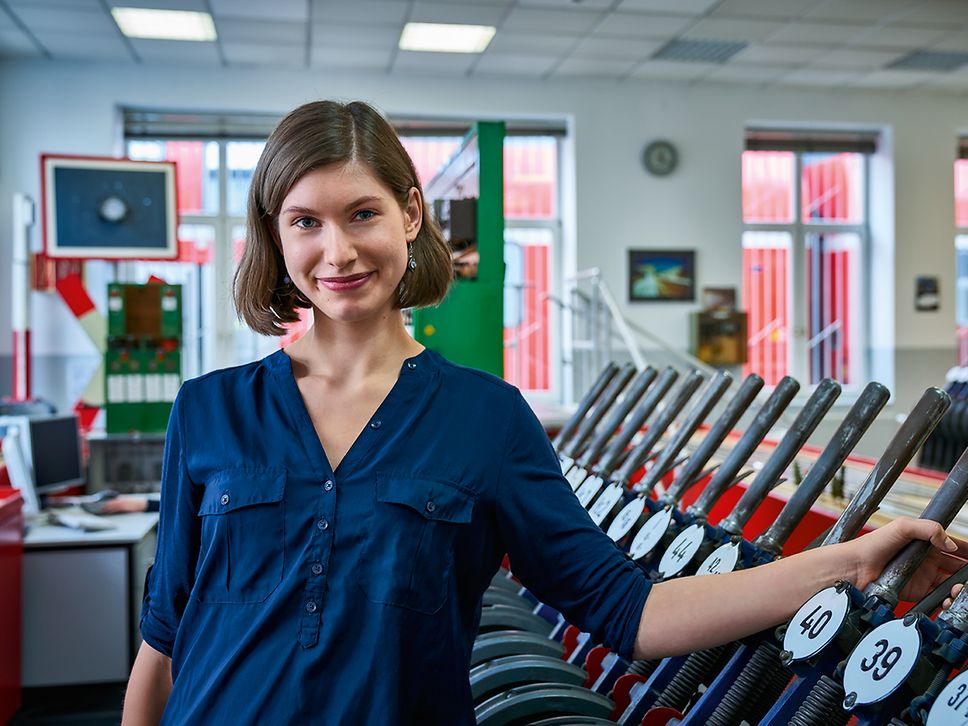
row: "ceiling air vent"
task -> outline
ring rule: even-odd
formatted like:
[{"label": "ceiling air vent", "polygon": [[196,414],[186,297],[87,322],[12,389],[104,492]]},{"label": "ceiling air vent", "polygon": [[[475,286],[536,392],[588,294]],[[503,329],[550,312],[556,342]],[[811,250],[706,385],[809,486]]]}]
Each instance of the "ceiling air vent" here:
[{"label": "ceiling air vent", "polygon": [[956,69],[968,64],[968,53],[958,52],[946,52],[918,50],[907,55],[888,65],[887,68],[905,70],[930,71],[948,71]]},{"label": "ceiling air vent", "polygon": [[724,63],[746,47],[748,43],[742,42],[707,40],[672,40],[656,52],[652,57],[654,59],[684,62]]}]

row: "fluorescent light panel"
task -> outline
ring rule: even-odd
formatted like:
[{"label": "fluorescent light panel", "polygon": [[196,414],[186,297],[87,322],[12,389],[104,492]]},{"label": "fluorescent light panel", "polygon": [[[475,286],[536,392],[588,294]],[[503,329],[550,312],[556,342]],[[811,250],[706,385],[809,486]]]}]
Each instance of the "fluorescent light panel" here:
[{"label": "fluorescent light panel", "polygon": [[491,26],[455,24],[416,23],[406,23],[400,38],[399,45],[400,50],[428,52],[478,53],[484,51],[496,32],[496,28]]},{"label": "fluorescent light panel", "polygon": [[211,15],[203,12],[117,7],[113,7],[111,13],[124,36],[135,38],[192,41],[214,41],[217,36]]}]

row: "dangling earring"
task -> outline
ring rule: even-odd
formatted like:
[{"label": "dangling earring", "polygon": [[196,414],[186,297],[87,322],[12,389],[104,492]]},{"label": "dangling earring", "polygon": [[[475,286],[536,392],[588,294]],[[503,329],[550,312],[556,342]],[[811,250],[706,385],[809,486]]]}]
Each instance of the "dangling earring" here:
[{"label": "dangling earring", "polygon": [[287,273],[285,276],[284,274],[282,281],[284,285],[288,285],[291,284],[291,280]]},{"label": "dangling earring", "polygon": [[411,272],[417,268],[417,263],[413,255],[413,247],[412,243],[408,245],[408,267]]}]

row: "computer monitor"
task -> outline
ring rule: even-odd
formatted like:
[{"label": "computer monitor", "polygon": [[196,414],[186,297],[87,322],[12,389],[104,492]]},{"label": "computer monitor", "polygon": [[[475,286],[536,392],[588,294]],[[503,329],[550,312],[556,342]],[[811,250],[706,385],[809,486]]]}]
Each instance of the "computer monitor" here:
[{"label": "computer monitor", "polygon": [[50,416],[14,416],[0,417],[0,428],[17,428],[17,442],[31,485],[37,494],[49,494],[73,486],[83,484],[85,480],[81,462],[81,448],[77,416],[72,415],[54,415]]}]

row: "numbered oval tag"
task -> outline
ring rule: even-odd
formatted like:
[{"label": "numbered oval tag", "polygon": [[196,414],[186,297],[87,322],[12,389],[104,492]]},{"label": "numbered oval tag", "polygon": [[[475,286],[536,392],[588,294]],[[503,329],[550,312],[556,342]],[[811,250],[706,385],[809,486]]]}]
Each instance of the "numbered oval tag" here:
[{"label": "numbered oval tag", "polygon": [[715,550],[704,560],[697,571],[697,575],[721,574],[733,571],[738,563],[740,554],[740,547],[739,543],[726,543]]},{"label": "numbered oval tag", "polygon": [[563,475],[566,475],[571,468],[574,462],[572,458],[565,456],[561,456],[559,457],[561,464],[561,470]]},{"label": "numbered oval tag", "polygon": [[968,671],[964,671],[949,682],[939,695],[929,711],[926,726],[965,726],[968,722]]},{"label": "numbered oval tag", "polygon": [[576,491],[586,479],[588,475],[587,471],[583,468],[577,466],[569,471],[565,478],[569,483],[573,491]]},{"label": "numbered oval tag", "polygon": [[655,513],[642,525],[631,543],[629,553],[633,560],[638,560],[652,552],[668,529],[672,519],[672,510],[667,508]]},{"label": "numbered oval tag", "polygon": [[602,477],[594,476],[589,478],[578,488],[576,494],[582,507],[586,509],[605,484]]},{"label": "numbered oval tag", "polygon": [[[855,695],[844,704],[845,711],[854,706],[879,702],[891,694],[904,683],[914,669],[920,655],[921,637],[916,624],[916,618],[889,621],[879,626],[866,635],[850,654],[844,674],[845,693]],[[852,707],[846,706],[849,701]]]},{"label": "numbered oval tag", "polygon": [[665,551],[659,565],[658,570],[663,577],[669,577],[679,574],[694,558],[704,540],[705,534],[704,526],[698,524],[693,524],[681,531]]},{"label": "numbered oval tag", "polygon": [[839,591],[833,586],[819,592],[808,600],[796,613],[787,628],[784,638],[783,648],[791,654],[794,661],[807,659],[818,653],[831,642],[840,630],[846,618],[850,603],[848,590]]},{"label": "numbered oval tag", "polygon": [[617,542],[629,533],[643,512],[645,507],[644,499],[636,498],[627,504],[620,512],[608,529],[607,534],[612,540]]},{"label": "numbered oval tag", "polygon": [[603,490],[589,512],[593,521],[597,525],[601,525],[605,518],[613,508],[621,499],[623,488],[619,485],[613,484]]}]

